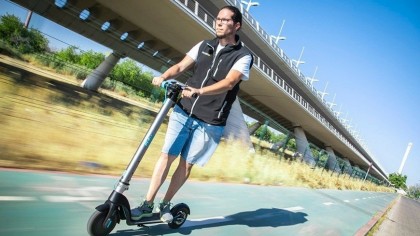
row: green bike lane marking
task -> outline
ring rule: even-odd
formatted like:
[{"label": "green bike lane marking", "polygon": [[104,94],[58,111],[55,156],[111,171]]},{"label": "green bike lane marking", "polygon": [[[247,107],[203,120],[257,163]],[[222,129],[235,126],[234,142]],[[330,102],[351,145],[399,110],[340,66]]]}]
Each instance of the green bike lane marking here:
[{"label": "green bike lane marking", "polygon": [[[242,185],[217,183],[205,183],[189,181],[174,199],[175,203],[182,201],[189,205],[192,213],[181,229],[175,230],[169,229],[166,224],[155,225],[148,228],[138,228],[134,226],[128,226],[123,222],[116,226],[111,235],[137,235],[148,234],[152,235],[171,234],[214,235],[236,235],[240,234],[253,235],[300,235],[334,233],[342,235],[352,235],[374,215],[377,211],[382,209],[395,198],[395,194],[330,190],[318,190],[299,188]],[[89,176],[70,175],[58,173],[6,172],[0,172],[1,191],[0,196],[7,197],[15,196],[17,201],[0,201],[2,224],[0,228],[0,234],[11,235],[21,235],[29,232],[33,235],[67,235],[86,235],[86,224],[95,207],[106,200],[114,185],[118,181],[118,177]],[[125,194],[133,206],[139,203],[142,195],[147,191],[148,179],[133,179],[129,190]],[[164,194],[159,193],[156,202]],[[167,188],[166,182],[162,190]],[[20,220],[10,221],[11,218]]]}]

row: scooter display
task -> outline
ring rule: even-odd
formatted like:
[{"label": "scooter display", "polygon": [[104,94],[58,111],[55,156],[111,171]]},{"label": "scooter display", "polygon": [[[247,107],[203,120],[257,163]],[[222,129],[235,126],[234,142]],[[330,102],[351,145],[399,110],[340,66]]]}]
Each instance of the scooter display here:
[{"label": "scooter display", "polygon": [[[177,101],[185,85],[175,80],[168,80],[161,84],[166,90],[166,98],[162,106],[138,148],[125,171],[122,175],[113,191],[105,202],[95,208],[96,210],[91,216],[87,224],[87,230],[90,236],[103,236],[108,235],[121,220],[126,220],[127,225],[137,225],[141,227],[147,224],[162,223],[159,213],[155,213],[150,217],[145,217],[138,220],[132,220],[130,206],[128,199],[122,194],[129,189],[129,183],[133,175],[160,126],[163,122],[170,109]],[[190,213],[190,208],[183,202],[172,207],[170,211],[173,216],[173,220],[167,224],[169,227],[175,229],[183,225]]]}]

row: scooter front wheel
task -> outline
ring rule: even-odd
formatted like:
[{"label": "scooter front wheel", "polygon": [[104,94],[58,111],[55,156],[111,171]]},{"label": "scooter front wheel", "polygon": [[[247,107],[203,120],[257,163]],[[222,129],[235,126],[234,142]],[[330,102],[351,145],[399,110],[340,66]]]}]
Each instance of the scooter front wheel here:
[{"label": "scooter front wheel", "polygon": [[118,216],[117,212],[113,212],[107,222],[104,222],[107,216],[108,212],[109,211],[103,211],[103,212],[96,210],[91,216],[87,224],[87,230],[90,236],[105,236],[109,234],[114,228],[115,227],[118,220]]}]

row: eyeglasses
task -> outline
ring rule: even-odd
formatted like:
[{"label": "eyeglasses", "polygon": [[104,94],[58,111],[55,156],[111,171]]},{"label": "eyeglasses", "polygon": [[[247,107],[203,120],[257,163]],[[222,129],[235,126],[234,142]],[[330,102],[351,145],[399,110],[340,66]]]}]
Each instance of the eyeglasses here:
[{"label": "eyeglasses", "polygon": [[228,24],[229,21],[232,21],[232,19],[220,18],[216,18],[215,20],[216,22],[220,22],[225,25]]}]

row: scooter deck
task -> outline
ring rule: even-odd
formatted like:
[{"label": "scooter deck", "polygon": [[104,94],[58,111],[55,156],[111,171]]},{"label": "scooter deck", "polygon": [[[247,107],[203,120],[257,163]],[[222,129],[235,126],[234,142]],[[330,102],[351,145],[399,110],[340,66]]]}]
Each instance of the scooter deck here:
[{"label": "scooter deck", "polygon": [[160,213],[153,213],[153,215],[149,217],[143,217],[138,220],[132,220],[132,223],[135,224],[146,224],[159,223],[163,222],[160,219]]}]

